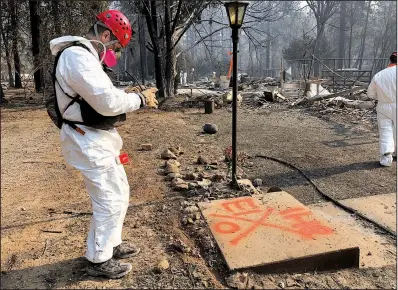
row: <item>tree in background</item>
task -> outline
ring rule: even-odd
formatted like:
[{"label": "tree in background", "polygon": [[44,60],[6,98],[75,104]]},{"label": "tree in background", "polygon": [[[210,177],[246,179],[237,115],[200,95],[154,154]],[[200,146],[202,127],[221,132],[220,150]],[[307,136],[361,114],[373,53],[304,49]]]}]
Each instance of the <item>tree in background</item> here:
[{"label": "tree in background", "polygon": [[166,0],[160,1],[140,0],[136,0],[131,4],[134,4],[138,12],[143,15],[145,19],[150,41],[146,46],[153,55],[155,67],[155,73],[156,85],[159,90],[160,98],[174,97],[174,85],[176,74],[177,55],[176,50],[178,44],[184,34],[193,23],[198,20],[202,12],[213,0]]},{"label": "tree in background", "polygon": [[52,39],[66,35],[84,36],[95,21],[95,15],[109,8],[109,1],[104,0],[82,1],[68,1],[62,0],[58,1],[42,0],[38,1],[38,14],[40,17],[40,27],[39,54],[40,63],[38,64],[42,69],[42,84],[46,87],[52,87],[52,68],[54,58],[51,54],[49,43]]},{"label": "tree in background", "polygon": [[[230,57],[227,52],[232,49],[231,34],[225,10],[220,1],[159,0],[155,1],[147,0],[112,1],[100,0],[87,1],[45,0],[2,0],[0,9],[1,51],[2,81],[8,81],[10,86],[19,85],[21,75],[39,73],[36,69],[40,68],[42,89],[52,86],[51,75],[53,57],[49,49],[49,40],[64,35],[76,35],[83,36],[94,21],[97,13],[111,7],[119,7],[132,21],[135,36],[124,52],[118,66],[118,76],[129,80],[125,70],[146,80],[155,79],[164,96],[171,96],[178,63],[179,69],[193,69],[202,76],[208,76],[214,71],[219,75],[227,74]],[[282,56],[303,58],[301,48],[305,47],[318,58],[331,57],[352,58],[351,67],[377,72],[385,66],[389,55],[396,47],[396,1],[362,1],[250,1],[245,18],[245,22],[240,32],[238,71],[258,77],[263,77],[280,69],[280,60]],[[35,9],[32,15],[37,21],[32,25],[30,9],[33,5]],[[37,32],[31,31],[38,24],[40,37],[32,36]],[[34,58],[32,49],[38,45],[39,49]],[[383,58],[374,62],[365,58]],[[312,57],[308,53],[304,58]],[[36,44],[32,40],[38,40]]]},{"label": "tree in background", "polygon": [[346,27],[346,18],[347,10],[346,5],[347,7],[347,3],[346,1],[342,1],[341,3],[340,1],[340,15],[339,36],[339,42],[338,58],[340,58],[337,65],[338,68],[343,68],[343,59],[345,56]]},{"label": "tree in background", "polygon": [[[9,1],[1,1],[1,20],[0,22],[1,28],[2,47],[1,51],[5,53],[5,62],[7,67],[8,77],[8,83],[10,87],[14,86],[14,80],[12,66],[13,61],[11,55],[12,55],[11,46],[11,36],[13,32],[11,24],[11,13],[9,5]],[[3,58],[3,53],[2,56]]]},{"label": "tree in background", "polygon": [[[322,49],[321,43],[325,36],[325,27],[327,22],[334,14],[338,9],[338,1],[329,1],[331,0],[320,1],[306,0],[307,4],[314,14],[317,23],[316,30],[316,35],[314,48],[314,52],[313,52],[316,57],[319,57]],[[314,65],[314,72],[315,76],[319,76],[319,62],[315,60]]]},{"label": "tree in background", "polygon": [[49,42],[51,39],[65,35],[76,35],[81,36],[85,34],[95,19],[95,15],[109,7],[109,1],[104,0],[86,1],[60,1],[38,0],[34,1],[18,0],[6,0],[1,2],[1,21],[2,57],[7,66],[9,85],[17,87],[22,87],[22,80],[21,76],[24,74],[34,75],[35,85],[36,90],[40,91],[43,86],[52,86],[52,77],[51,77],[53,57],[49,49]]},{"label": "tree in background", "polygon": [[18,48],[19,32],[19,28],[20,24],[18,20],[20,7],[17,2],[13,0],[9,0],[8,2],[9,4],[8,9],[9,7],[11,18],[11,27],[12,35],[11,33],[12,43],[12,47],[14,66],[14,81],[15,79],[14,87],[17,88],[22,88],[21,73],[21,65],[19,53]]},{"label": "tree in background", "polygon": [[40,46],[40,19],[38,13],[38,7],[39,1],[29,1],[30,16],[31,32],[32,46],[32,50],[34,65],[34,76],[35,88],[37,92],[41,91],[42,85],[41,74],[41,70],[39,66]]},{"label": "tree in background", "polygon": [[[302,37],[293,39],[288,45],[287,47],[283,48],[283,57],[288,60],[303,59],[311,59],[312,57],[308,52],[314,51],[315,46],[316,42],[314,37],[307,35],[309,34],[304,34]],[[328,56],[326,53],[327,49],[323,49],[321,52],[320,58]],[[325,38],[320,45],[323,48],[328,47]]]}]

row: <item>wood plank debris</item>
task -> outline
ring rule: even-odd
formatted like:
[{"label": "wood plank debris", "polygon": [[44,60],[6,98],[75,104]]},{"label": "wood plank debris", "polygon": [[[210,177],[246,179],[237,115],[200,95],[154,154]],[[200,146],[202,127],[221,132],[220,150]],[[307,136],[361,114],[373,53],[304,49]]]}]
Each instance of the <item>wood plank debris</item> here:
[{"label": "wood plank debris", "polygon": [[336,93],[325,95],[317,95],[311,98],[303,98],[297,101],[293,104],[291,105],[298,105],[303,103],[312,102],[329,99],[345,95],[356,92],[357,93],[360,91],[365,91],[365,90],[362,86],[360,87],[356,87],[346,90],[341,91]]}]

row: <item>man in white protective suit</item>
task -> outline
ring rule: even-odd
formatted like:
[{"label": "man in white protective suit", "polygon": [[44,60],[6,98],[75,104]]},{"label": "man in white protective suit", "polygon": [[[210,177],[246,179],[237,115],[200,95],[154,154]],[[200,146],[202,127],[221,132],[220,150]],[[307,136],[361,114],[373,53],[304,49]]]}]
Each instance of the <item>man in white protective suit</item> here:
[{"label": "man in white protective suit", "polygon": [[[120,152],[123,143],[121,138],[112,122],[116,118],[143,107],[157,107],[157,101],[155,95],[157,89],[153,88],[135,93],[127,93],[115,87],[103,69],[104,65],[111,67],[117,64],[120,50],[128,44],[132,36],[132,30],[129,20],[118,10],[108,10],[97,15],[97,21],[85,37],[65,36],[51,40],[50,47],[52,54],[57,56],[54,72],[54,82],[57,106],[62,118],[62,122],[60,136],[63,155],[67,163],[77,169],[82,173],[88,193],[91,199],[93,214],[87,240],[87,246],[86,257],[89,262],[87,273],[93,276],[102,276],[115,279],[125,276],[132,268],[131,263],[121,263],[118,259],[128,258],[137,255],[140,249],[131,244],[122,241],[122,228],[129,202],[130,189],[123,165],[125,158],[121,158]],[[106,121],[102,124],[98,116]],[[107,123],[111,119],[111,126]]]},{"label": "man in white protective suit", "polygon": [[373,78],[368,88],[367,93],[368,97],[372,99],[377,99],[377,108],[376,106],[379,132],[379,141],[380,165],[385,166],[391,166],[393,161],[393,154],[395,159],[396,157],[397,146],[396,139],[397,128],[396,125],[397,120],[396,109],[396,92],[397,70],[397,52],[394,52],[390,57],[390,64],[384,69],[376,74]]}]

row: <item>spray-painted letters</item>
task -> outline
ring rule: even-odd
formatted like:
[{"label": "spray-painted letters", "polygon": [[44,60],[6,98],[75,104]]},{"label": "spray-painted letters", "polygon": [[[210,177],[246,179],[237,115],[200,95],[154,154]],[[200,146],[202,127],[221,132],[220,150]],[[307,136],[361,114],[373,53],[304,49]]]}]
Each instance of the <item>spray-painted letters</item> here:
[{"label": "spray-painted letters", "polygon": [[[333,233],[333,229],[321,224],[320,222],[310,217],[312,212],[302,207],[297,207],[280,210],[276,210],[270,207],[263,209],[258,206],[253,198],[249,197],[225,202],[220,205],[227,214],[213,213],[208,216],[217,218],[217,222],[213,224],[213,230],[220,234],[231,235],[230,245],[235,246],[254,232],[261,228],[274,228],[289,233],[297,235],[303,239],[314,239],[316,235],[329,235]],[[270,222],[274,214],[279,216],[283,222]],[[243,221],[244,223],[238,223],[235,221]]]}]

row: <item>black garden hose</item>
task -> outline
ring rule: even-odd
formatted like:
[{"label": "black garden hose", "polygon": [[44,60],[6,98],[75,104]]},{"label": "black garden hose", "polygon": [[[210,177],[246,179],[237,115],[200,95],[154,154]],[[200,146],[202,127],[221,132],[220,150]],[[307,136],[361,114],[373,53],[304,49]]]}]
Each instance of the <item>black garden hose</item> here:
[{"label": "black garden hose", "polygon": [[353,214],[363,219],[386,232],[395,237],[397,236],[395,232],[388,228],[367,217],[356,210],[350,207],[345,205],[339,201],[333,198],[325,193],[306,175],[302,170],[288,162],[277,158],[259,154],[260,155],[255,155],[255,157],[260,158],[271,160],[284,165],[297,171],[302,175],[303,175],[308,182],[313,186],[316,191],[324,197],[327,201],[331,201],[333,204],[351,214]]}]

